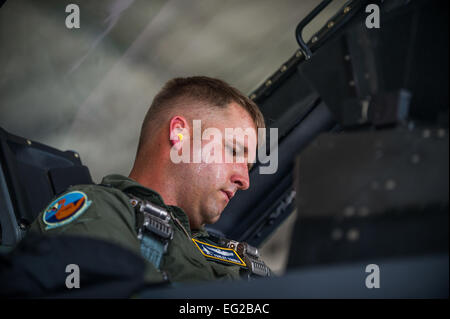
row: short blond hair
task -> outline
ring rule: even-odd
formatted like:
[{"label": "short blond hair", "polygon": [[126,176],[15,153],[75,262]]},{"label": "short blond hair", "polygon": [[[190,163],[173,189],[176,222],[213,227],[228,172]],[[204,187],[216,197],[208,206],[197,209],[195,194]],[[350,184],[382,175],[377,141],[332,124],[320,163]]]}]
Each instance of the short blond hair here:
[{"label": "short blond hair", "polygon": [[235,88],[221,80],[204,76],[192,76],[194,77],[176,78],[168,81],[154,98],[152,103],[145,117],[143,122],[139,141],[138,152],[143,145],[152,128],[161,124],[161,114],[166,113],[178,104],[176,103],[181,99],[185,99],[197,101],[208,107],[226,109],[230,103],[234,102],[243,107],[250,115],[257,129],[266,127],[263,115],[256,104],[250,99]]}]

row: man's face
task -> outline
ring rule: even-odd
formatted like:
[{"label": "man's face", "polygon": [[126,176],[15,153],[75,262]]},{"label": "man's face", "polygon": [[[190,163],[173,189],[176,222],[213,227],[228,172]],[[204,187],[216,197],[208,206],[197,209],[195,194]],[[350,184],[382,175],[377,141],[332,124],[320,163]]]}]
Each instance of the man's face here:
[{"label": "man's face", "polygon": [[[203,133],[209,128],[214,128],[215,132],[221,132],[221,139],[216,138],[217,134],[201,141],[201,149],[194,147],[192,130],[190,138],[192,152],[191,160],[197,154],[197,158],[201,158],[201,163],[183,163],[180,174],[184,180],[182,183],[183,187],[178,204],[186,213],[189,217],[191,228],[197,229],[204,224],[211,224],[217,222],[223,210],[237,191],[249,188],[249,169],[255,159],[257,143],[256,138],[257,134],[254,122],[245,109],[235,103],[231,103],[225,110],[217,109],[213,114],[200,119]],[[238,138],[226,133],[240,128],[244,131],[251,132],[254,137],[244,137]],[[217,152],[220,148],[221,152]],[[239,157],[239,153],[243,155]]]}]

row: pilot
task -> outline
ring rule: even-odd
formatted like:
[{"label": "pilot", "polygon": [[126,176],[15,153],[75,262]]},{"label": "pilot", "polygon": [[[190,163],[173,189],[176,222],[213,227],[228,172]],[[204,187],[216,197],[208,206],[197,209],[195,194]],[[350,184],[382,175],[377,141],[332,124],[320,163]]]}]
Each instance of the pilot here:
[{"label": "pilot", "polygon": [[[217,79],[201,76],[170,79],[155,97],[143,121],[135,162],[128,177],[115,174],[104,177],[100,185],[75,185],[52,201],[31,225],[30,232],[46,236],[76,235],[101,240],[118,245],[143,257],[146,264],[145,279],[149,282],[189,282],[222,279],[239,279],[250,274],[263,276],[271,272],[260,258],[256,249],[246,244],[209,234],[205,229],[205,225],[217,222],[222,212],[237,191],[244,191],[250,187],[249,170],[255,161],[257,142],[256,138],[258,129],[264,127],[264,118],[256,104],[236,89]],[[227,135],[226,129],[242,129],[252,133],[240,141]],[[240,160],[235,157],[243,154]]]}]

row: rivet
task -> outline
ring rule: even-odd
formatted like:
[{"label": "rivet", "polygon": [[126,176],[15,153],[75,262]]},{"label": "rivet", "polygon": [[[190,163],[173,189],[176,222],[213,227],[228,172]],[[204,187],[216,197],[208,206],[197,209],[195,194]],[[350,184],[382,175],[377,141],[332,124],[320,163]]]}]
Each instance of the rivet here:
[{"label": "rivet", "polygon": [[396,182],[392,179],[388,179],[385,184],[385,189],[388,190],[394,190],[396,187]]},{"label": "rivet", "polygon": [[365,217],[369,215],[369,211],[370,212],[368,207],[364,206],[363,206],[361,207],[360,207],[358,211],[358,215],[361,217]]},{"label": "rivet", "polygon": [[348,54],[344,56],[344,60],[347,61],[351,60],[350,59],[350,54],[349,56]]},{"label": "rivet", "polygon": [[332,28],[334,26],[334,22],[332,21],[330,21],[327,25],[328,28]]},{"label": "rivet", "polygon": [[431,135],[431,131],[429,129],[425,129],[424,131],[423,129],[422,136],[424,138],[429,138]]},{"label": "rivet", "polygon": [[297,51],[297,53],[295,53],[295,56],[298,58],[302,56],[303,55],[302,51]]},{"label": "rivet", "polygon": [[27,139],[26,142],[29,146],[30,145],[33,143],[31,141]]},{"label": "rivet", "polygon": [[420,161],[420,156],[417,154],[413,154],[411,157],[411,162],[414,164],[418,164]]},{"label": "rivet", "polygon": [[284,65],[283,65],[280,70],[281,72],[285,72],[287,69],[288,68]]},{"label": "rivet", "polygon": [[316,41],[318,40],[317,36],[314,36],[311,40],[312,43],[318,42]]},{"label": "rivet", "polygon": [[441,138],[445,137],[446,133],[447,132],[443,129],[438,129],[437,134],[438,137]]},{"label": "rivet", "polygon": [[273,81],[269,80],[265,83],[266,87],[271,85],[273,83],[271,82]]},{"label": "rivet", "polygon": [[354,215],[355,213],[355,208],[352,206],[348,206],[344,209],[344,213],[343,211],[345,217],[350,217]]},{"label": "rivet", "polygon": [[342,238],[343,234],[342,230],[338,228],[337,228],[332,231],[331,236],[332,240],[338,240]]},{"label": "rivet", "polygon": [[255,99],[256,97],[255,93],[254,95],[253,93],[250,97],[251,100]]},{"label": "rivet", "polygon": [[345,7],[343,11],[344,13],[345,14],[349,12],[351,8],[352,7],[346,6],[348,7]]},{"label": "rivet", "polygon": [[355,86],[355,82],[353,80],[349,82],[350,87],[351,86]]},{"label": "rivet", "polygon": [[356,229],[350,229],[347,233],[347,239],[350,241],[354,241],[358,240],[360,235],[358,230]]},{"label": "rivet", "polygon": [[79,158],[79,154],[78,153],[74,153],[74,156],[77,158]]}]

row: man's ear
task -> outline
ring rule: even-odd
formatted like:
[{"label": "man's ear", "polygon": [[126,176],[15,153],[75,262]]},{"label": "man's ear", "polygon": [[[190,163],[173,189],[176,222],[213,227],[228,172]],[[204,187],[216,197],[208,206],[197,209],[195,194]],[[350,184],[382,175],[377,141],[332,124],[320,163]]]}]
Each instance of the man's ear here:
[{"label": "man's ear", "polygon": [[184,140],[189,138],[189,125],[186,119],[182,116],[175,116],[170,119],[169,133],[169,139],[170,141],[172,146],[179,150],[181,149],[183,144]]}]

